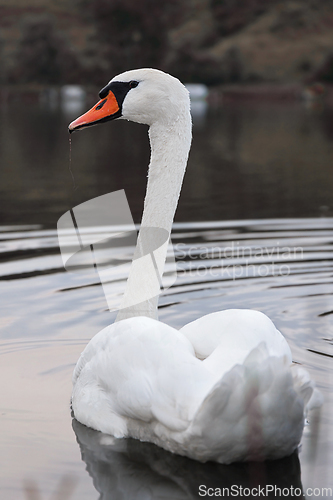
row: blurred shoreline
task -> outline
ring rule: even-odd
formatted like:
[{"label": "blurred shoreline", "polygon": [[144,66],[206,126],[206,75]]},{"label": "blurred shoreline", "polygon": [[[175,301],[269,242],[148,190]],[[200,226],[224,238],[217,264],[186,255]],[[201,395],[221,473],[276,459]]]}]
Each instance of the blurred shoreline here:
[{"label": "blurred shoreline", "polygon": [[0,85],[42,84],[61,85],[66,84],[101,85],[113,75],[138,67],[155,67],[177,76],[181,81],[190,83],[201,82],[210,86],[235,84],[246,85],[308,84],[316,82],[333,83],[333,3],[326,0],[295,0],[291,2],[280,0],[262,0],[225,2],[221,0],[170,0],[166,2],[121,0],[77,0],[70,2],[63,0],[0,0]]}]

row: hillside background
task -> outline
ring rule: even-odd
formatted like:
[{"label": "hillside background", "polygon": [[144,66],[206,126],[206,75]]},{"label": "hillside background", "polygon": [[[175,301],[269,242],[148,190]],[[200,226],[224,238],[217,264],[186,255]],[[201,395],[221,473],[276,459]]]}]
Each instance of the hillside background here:
[{"label": "hillside background", "polygon": [[209,84],[242,83],[309,83],[313,81],[333,82],[333,0],[280,1],[276,0],[170,0],[163,2],[156,0],[0,0],[0,85],[20,84],[60,85],[70,83],[102,85],[115,74],[128,69],[145,66],[156,67],[169,72],[188,82],[203,82]]}]

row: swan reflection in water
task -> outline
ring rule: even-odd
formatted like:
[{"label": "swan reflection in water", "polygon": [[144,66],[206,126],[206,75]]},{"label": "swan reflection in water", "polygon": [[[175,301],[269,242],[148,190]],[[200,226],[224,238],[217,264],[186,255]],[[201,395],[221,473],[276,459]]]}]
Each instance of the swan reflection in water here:
[{"label": "swan reflection in water", "polygon": [[[224,497],[231,497],[232,485],[236,494],[241,488],[264,488],[268,487],[268,492],[266,498],[289,497],[291,494],[284,495],[282,490],[286,488],[298,498],[304,498],[300,474],[300,466],[297,450],[290,456],[279,460],[260,462],[236,463],[229,465],[224,465],[212,462],[202,463],[171,453],[150,443],[145,443],[132,439],[118,439],[91,429],[81,424],[73,418],[73,427],[81,452],[82,460],[86,463],[88,473],[92,477],[94,486],[100,495],[99,500],[105,500],[109,499],[116,500],[189,500],[201,498],[207,495],[209,487],[214,489],[209,491],[210,495],[217,488],[230,488],[230,494]],[[281,495],[277,494],[277,488],[281,488]]]}]

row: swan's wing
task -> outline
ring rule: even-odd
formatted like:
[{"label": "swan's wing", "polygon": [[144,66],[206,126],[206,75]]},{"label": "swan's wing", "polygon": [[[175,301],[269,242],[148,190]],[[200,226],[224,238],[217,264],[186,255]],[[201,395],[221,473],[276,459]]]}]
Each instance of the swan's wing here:
[{"label": "swan's wing", "polygon": [[95,336],[83,352],[75,370],[72,403],[75,416],[81,422],[91,427],[116,436],[126,436],[130,419],[152,424],[160,424],[171,431],[181,431],[187,427],[193,416],[214,383],[212,375],[195,356],[191,343],[180,333],[167,325],[145,317],[136,317],[117,322]]},{"label": "swan's wing", "polygon": [[291,454],[298,444],[301,438],[304,422],[304,402],[303,397],[306,391],[305,384],[303,394],[300,383],[299,390],[295,390],[293,377],[288,363],[282,358],[269,356],[264,343],[252,351],[242,365],[236,365],[217,382],[205,399],[194,418],[188,433],[198,434],[198,429],[201,429],[201,443],[198,444],[196,453],[201,454],[201,460],[214,460],[225,463],[241,460],[275,459]]}]

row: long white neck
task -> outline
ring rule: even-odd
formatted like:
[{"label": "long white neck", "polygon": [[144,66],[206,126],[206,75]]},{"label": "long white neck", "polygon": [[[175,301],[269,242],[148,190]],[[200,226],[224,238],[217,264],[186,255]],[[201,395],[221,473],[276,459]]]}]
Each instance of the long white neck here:
[{"label": "long white neck", "polygon": [[[127,284],[120,311],[117,316],[116,321],[135,316],[146,316],[157,319],[158,296],[160,292],[159,284],[163,273],[166,257],[168,242],[185,172],[191,141],[191,119],[189,107],[184,105],[179,111],[178,117],[170,123],[153,123],[149,130],[149,135],[151,150],[151,158],[149,166],[148,179],[143,215],[137,244],[135,257],[132,263]],[[165,242],[156,250],[157,235],[162,233],[166,235]]]}]

